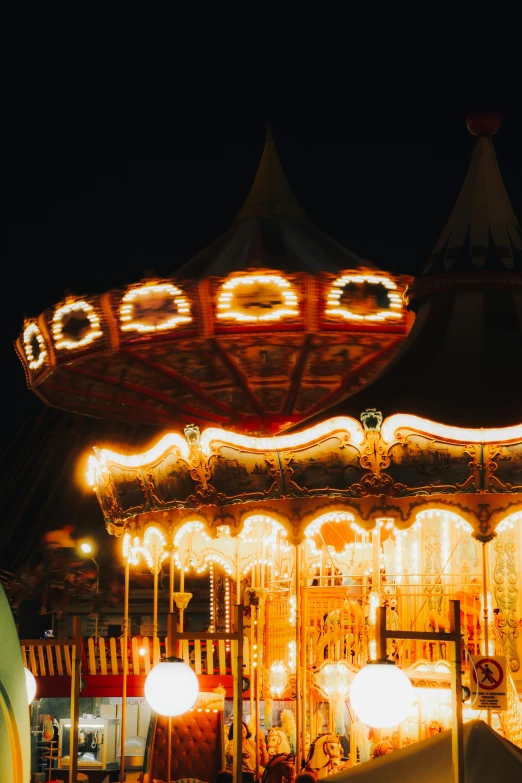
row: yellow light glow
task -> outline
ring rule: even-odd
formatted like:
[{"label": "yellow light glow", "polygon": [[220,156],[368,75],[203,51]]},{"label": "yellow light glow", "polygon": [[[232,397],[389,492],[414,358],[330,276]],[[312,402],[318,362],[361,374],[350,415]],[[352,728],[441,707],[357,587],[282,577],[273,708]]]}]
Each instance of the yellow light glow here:
[{"label": "yellow light glow", "polygon": [[268,437],[259,437],[243,435],[218,428],[209,428],[203,431],[200,442],[202,451],[207,457],[211,455],[218,444],[232,445],[258,452],[282,451],[316,443],[329,436],[346,434],[351,443],[357,446],[361,445],[364,439],[364,431],[361,424],[354,419],[347,417],[335,417],[305,430],[291,435],[283,435]]},{"label": "yellow light glow", "polygon": [[97,456],[90,456],[88,460],[87,479],[91,486],[95,486],[100,483],[103,472],[107,471],[107,463],[111,462],[120,467],[142,467],[158,461],[166,452],[173,448],[178,449],[182,458],[186,460],[189,455],[189,447],[187,442],[181,435],[171,433],[166,435],[154,446],[146,452],[132,455],[125,455],[106,449],[102,449],[97,452]]},{"label": "yellow light glow", "polygon": [[[24,328],[23,337],[24,350],[30,369],[34,370],[39,368],[46,362],[48,354],[46,348],[43,336],[38,326],[33,321]],[[38,344],[39,352],[38,359],[35,356],[32,343],[34,337]]]},{"label": "yellow light glow", "polygon": [[189,535],[192,533],[200,531],[204,528],[204,524],[199,521],[188,521],[181,526],[176,533],[174,540],[174,546],[178,548],[182,539],[184,535]]},{"label": "yellow light glow", "polygon": [[[75,300],[64,305],[56,309],[53,316],[52,327],[53,338],[55,342],[55,347],[60,350],[65,349],[70,350],[86,346],[91,343],[102,335],[100,327],[100,320],[93,306],[84,300]],[[90,324],[90,330],[79,340],[72,340],[64,336],[63,332],[64,320],[67,316],[74,314],[79,315],[81,312],[86,317]]]},{"label": "yellow light glow", "polygon": [[[156,282],[130,288],[121,300],[120,313],[121,331],[136,331],[141,333],[168,330],[176,327],[181,323],[188,323],[192,321],[190,314],[190,304],[183,292],[171,283],[160,283]],[[135,319],[135,303],[141,298],[155,296],[159,294],[164,294],[171,297],[172,301],[176,308],[176,314],[167,316],[156,324],[141,323]]]},{"label": "yellow light glow", "polygon": [[147,562],[148,567],[152,572],[159,571],[162,562],[167,558],[168,554],[165,548],[165,535],[157,528],[151,525],[145,532],[143,543],[141,547],[141,551]]},{"label": "yellow light glow", "polygon": [[[216,317],[220,319],[234,320],[238,322],[269,322],[279,320],[286,317],[294,317],[299,315],[297,303],[297,297],[289,282],[282,275],[270,274],[251,274],[242,276],[236,276],[225,282],[222,287],[217,302],[217,312]],[[238,309],[232,309],[232,304],[239,293],[238,288],[247,288],[251,286],[277,287],[282,298],[281,306],[276,305],[269,311],[259,315],[243,312]]]},{"label": "yellow light glow", "polygon": [[124,534],[122,551],[124,560],[128,560],[130,565],[137,565],[139,562],[141,551],[141,543],[139,537],[134,535],[133,540],[128,532]]},{"label": "yellow light glow", "polygon": [[398,438],[397,433],[402,429],[413,430],[448,441],[471,443],[495,444],[522,440],[522,424],[502,428],[476,429],[455,427],[446,425],[408,414],[396,414],[386,418],[380,430],[384,441],[389,444],[395,442]]},{"label": "yellow light glow", "polygon": [[516,512],[503,519],[496,529],[496,533],[501,533],[510,530],[514,529],[514,524],[522,519],[522,512]]},{"label": "yellow light glow", "polygon": [[343,522],[350,522],[352,528],[358,532],[362,532],[362,528],[356,525],[354,515],[349,512],[339,512],[328,512],[319,516],[310,523],[305,529],[304,533],[305,537],[309,539],[316,535],[324,524],[334,522],[334,523]]},{"label": "yellow light glow", "polygon": [[[340,316],[346,320],[355,321],[380,322],[392,319],[401,319],[403,315],[403,308],[401,296],[398,292],[396,283],[390,278],[386,276],[379,276],[368,274],[345,274],[335,280],[332,285],[328,294],[327,307],[325,311],[326,315]],[[387,289],[389,302],[389,308],[366,314],[354,313],[341,304],[341,299],[345,286],[352,283],[361,284],[366,283],[383,285]]]},{"label": "yellow light glow", "polygon": [[[258,530],[262,530],[262,536],[266,544],[276,542],[278,531],[282,536],[286,536],[286,531],[278,521],[266,515],[258,514],[249,516],[245,519],[244,526],[238,538],[246,539],[249,534]],[[265,526],[268,526],[272,529],[270,534],[266,534]]]}]

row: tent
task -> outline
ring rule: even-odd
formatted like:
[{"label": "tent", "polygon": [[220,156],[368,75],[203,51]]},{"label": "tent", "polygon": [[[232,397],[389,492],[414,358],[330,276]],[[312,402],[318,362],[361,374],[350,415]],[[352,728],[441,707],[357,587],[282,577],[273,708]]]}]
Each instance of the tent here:
[{"label": "tent", "polygon": [[[451,731],[447,730],[435,736],[380,757],[371,761],[333,775],[328,778],[328,783],[429,783],[452,783],[451,742]],[[522,750],[501,736],[482,721],[474,720],[464,725],[465,783],[495,783],[499,781],[522,781]]]}]

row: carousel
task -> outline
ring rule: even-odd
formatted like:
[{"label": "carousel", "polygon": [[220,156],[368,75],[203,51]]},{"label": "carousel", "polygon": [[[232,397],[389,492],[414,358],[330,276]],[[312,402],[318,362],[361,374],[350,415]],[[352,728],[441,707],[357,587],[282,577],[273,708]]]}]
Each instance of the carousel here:
[{"label": "carousel", "polygon": [[[470,655],[497,654],[507,657],[507,709],[482,715],[497,731],[522,748],[522,713],[520,701],[520,555],[522,547],[522,397],[513,364],[522,346],[522,238],[499,172],[491,139],[499,126],[495,115],[469,117],[468,128],[476,137],[470,168],[454,209],[422,276],[412,281],[383,274],[337,245],[308,221],[291,192],[269,135],[250,196],[230,230],[169,280],[149,280],[93,298],[71,298],[26,324],[16,345],[31,388],[48,404],[89,415],[152,424],[161,432],[138,453],[126,453],[113,444],[96,444],[88,466],[88,479],[99,500],[108,533],[120,538],[126,571],[146,562],[155,578],[153,647],[159,661],[157,585],[160,569],[168,569],[170,604],[177,609],[180,632],[192,597],[186,586],[190,578],[208,579],[209,633],[232,633],[233,606],[244,606],[243,669],[246,719],[255,737],[267,732],[268,755],[287,761],[288,755],[318,778],[436,734],[451,726],[450,657],[444,641],[388,640],[386,653],[407,675],[415,690],[414,709],[399,725],[373,731],[356,716],[350,703],[350,684],[361,667],[376,657],[377,607],[385,606],[388,630],[449,631],[450,600],[460,600],[463,672],[470,678]],[[179,640],[179,655],[204,673],[216,653],[212,642]],[[480,716],[470,702],[463,707],[466,721]]]}]

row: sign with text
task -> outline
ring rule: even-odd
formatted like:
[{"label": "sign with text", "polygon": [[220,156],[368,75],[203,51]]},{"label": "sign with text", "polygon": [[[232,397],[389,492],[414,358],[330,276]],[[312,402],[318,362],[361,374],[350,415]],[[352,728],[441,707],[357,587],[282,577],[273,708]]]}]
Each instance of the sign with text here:
[{"label": "sign with text", "polygon": [[489,709],[502,711],[507,709],[507,686],[506,673],[507,662],[505,656],[495,656],[473,655],[472,660],[470,681],[471,697],[471,704],[474,709]]}]

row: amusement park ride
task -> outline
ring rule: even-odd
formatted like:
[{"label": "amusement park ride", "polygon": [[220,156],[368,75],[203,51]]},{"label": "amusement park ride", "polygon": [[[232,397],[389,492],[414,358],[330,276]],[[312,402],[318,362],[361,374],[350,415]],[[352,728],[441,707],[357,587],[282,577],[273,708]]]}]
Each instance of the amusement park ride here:
[{"label": "amusement park ride", "polygon": [[[290,713],[289,750],[319,778],[347,763],[365,762],[386,736],[394,748],[415,742],[451,725],[450,664],[445,642],[388,639],[387,654],[409,677],[416,691],[415,710],[398,726],[371,733],[350,708],[350,685],[359,668],[376,657],[376,613],[385,605],[388,630],[449,631],[450,600],[461,601],[462,667],[469,677],[468,654],[506,655],[508,710],[487,715],[491,725],[522,748],[522,713],[516,684],[520,674],[520,557],[522,549],[522,398],[514,365],[522,347],[522,235],[503,186],[491,140],[499,125],[494,115],[470,117],[467,125],[476,138],[471,164],[457,203],[423,274],[413,281],[381,272],[339,246],[308,221],[289,188],[269,134],[251,193],[231,229],[169,279],[151,279],[95,297],[69,297],[54,309],[26,322],[16,346],[30,387],[46,404],[91,416],[150,424],[167,431],[134,455],[96,443],[87,469],[110,535],[121,537],[123,557],[131,570],[143,557],[156,576],[163,562],[169,563],[171,601],[179,607],[179,630],[191,596],[185,590],[185,573],[209,574],[210,632],[232,632],[233,605],[245,604],[243,659],[250,687],[244,709],[255,732],[278,728],[283,712]],[[477,711],[464,704],[465,719],[477,717]],[[189,646],[179,642],[182,653],[190,662]],[[155,651],[158,625],[156,601],[154,623]]]}]

